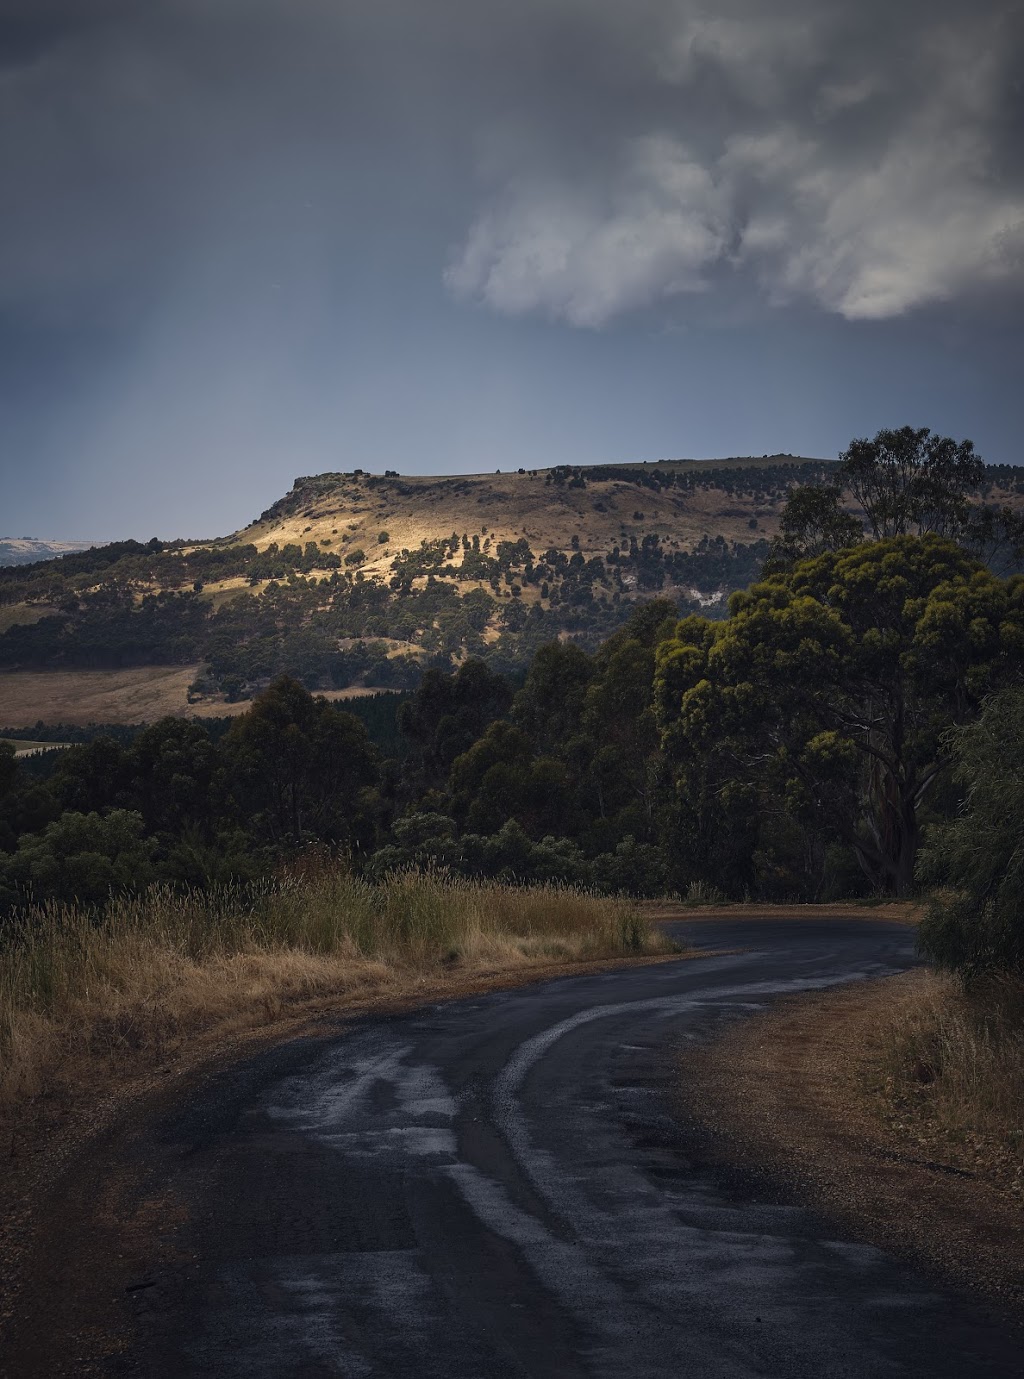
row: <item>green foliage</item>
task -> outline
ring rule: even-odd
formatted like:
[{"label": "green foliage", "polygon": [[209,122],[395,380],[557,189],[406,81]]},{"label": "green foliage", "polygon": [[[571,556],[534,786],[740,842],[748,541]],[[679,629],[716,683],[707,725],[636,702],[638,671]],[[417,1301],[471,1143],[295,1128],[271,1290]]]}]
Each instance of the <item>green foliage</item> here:
[{"label": "green foliage", "polygon": [[962,535],[970,521],[969,496],[980,488],[986,468],[969,440],[958,442],[932,434],[928,428],[903,427],[897,430],[881,429],[872,440],[855,439],[841,456],[835,480],[838,489],[848,488],[862,509],[874,538],[880,539],[931,532],[957,539]]},{"label": "green foliage", "polygon": [[513,713],[514,721],[529,735],[530,740],[542,748],[555,748],[566,742],[576,729],[582,713],[587,688],[593,676],[593,667],[589,657],[573,643],[552,642],[541,647],[533,658],[523,688],[516,698]]},{"label": "green foliage", "polygon": [[[987,561],[1019,560],[1024,553],[1024,516],[1007,507],[978,502],[996,479],[996,469],[986,467],[969,440],[959,442],[931,433],[928,428],[881,429],[872,440],[854,439],[825,483],[800,484],[791,491],[780,520],[780,534],[772,546],[765,573],[789,567],[798,560],[858,543],[866,527],[875,540],[932,533],[950,538]],[[999,473],[1000,481],[1020,492],[1020,478]],[[845,510],[847,500],[856,505],[856,513]]]},{"label": "green foliage", "polygon": [[256,836],[268,842],[296,845],[313,837],[333,844],[354,842],[360,833],[361,792],[377,779],[377,757],[361,722],[322,699],[314,699],[302,686],[287,677],[280,677],[255,701],[251,710],[237,719],[225,738],[237,798]]},{"label": "green foliage", "polygon": [[655,845],[638,843],[630,835],[620,841],[614,851],[589,858],[576,840],[551,833],[534,840],[516,820],[510,819],[491,835],[467,832],[460,835],[454,818],[438,814],[414,814],[396,822],[394,829],[395,843],[380,848],[371,858],[366,874],[377,879],[412,869],[427,870],[442,868],[449,873],[528,884],[550,883],[580,886],[607,894],[652,896],[665,893],[668,871],[663,851]]},{"label": "green foliage", "polygon": [[781,514],[779,536],[773,544],[764,573],[789,567],[796,561],[857,544],[862,539],[863,529],[860,519],[842,509],[842,489],[838,479],[828,484],[803,485],[793,489]]},{"label": "green foliage", "polygon": [[16,779],[17,773],[16,749],[13,742],[4,741],[0,741],[0,799],[9,793]]},{"label": "green foliage", "polygon": [[481,661],[470,657],[453,676],[434,669],[426,671],[415,694],[401,706],[398,719],[401,730],[416,747],[416,757],[411,766],[419,775],[418,788],[436,787],[443,784],[456,757],[469,750],[489,725],[507,713],[512,699],[512,687],[505,678],[495,674]]},{"label": "green foliage", "polygon": [[1024,643],[1024,584],[999,581],[954,543],[932,535],[881,541],[809,559],[733,597],[726,623],[687,618],[658,653],[657,703],[664,748],[675,768],[678,794],[699,828],[717,823],[739,787],[781,796],[822,845],[838,839],[852,847],[876,887],[904,894],[911,886],[918,843],[918,812],[947,763],[942,737],[949,725],[968,720],[986,693],[1015,672]]},{"label": "green foliage", "polygon": [[991,971],[1024,974],[1024,690],[1005,690],[988,701],[978,720],[957,730],[952,737],[956,779],[965,792],[962,809],[954,819],[930,827],[917,872],[922,882],[939,888],[919,929],[919,944],[925,953],[941,965],[972,976]]},{"label": "green foliage", "polygon": [[373,850],[382,804],[376,792],[381,779],[379,758],[360,719],[310,695],[298,682],[281,678],[229,727],[167,718],[138,733],[126,745],[104,736],[63,751],[46,783],[28,778],[9,747],[0,747],[0,904],[16,908],[32,897],[99,903],[110,887],[159,880],[181,884],[206,885],[253,878],[311,839],[337,849]]},{"label": "green foliage", "polygon": [[592,877],[595,888],[607,894],[624,894],[640,897],[655,897],[663,895],[669,890],[669,868],[664,849],[656,844],[640,842],[628,834],[615,845],[613,852],[600,854],[593,860]]},{"label": "green foliage", "polygon": [[144,821],[138,812],[114,809],[106,814],[67,811],[38,834],[23,835],[14,854],[0,854],[0,895],[47,898],[90,906],[104,904],[112,891],[143,888],[154,879],[153,857],[156,841],[144,836]]}]

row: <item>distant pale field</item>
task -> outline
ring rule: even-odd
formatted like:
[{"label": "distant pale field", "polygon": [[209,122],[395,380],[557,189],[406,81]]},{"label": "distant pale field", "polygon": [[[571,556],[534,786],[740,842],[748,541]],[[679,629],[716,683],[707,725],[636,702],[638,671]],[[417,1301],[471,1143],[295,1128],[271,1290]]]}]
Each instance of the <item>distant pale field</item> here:
[{"label": "distant pale field", "polygon": [[7,727],[30,727],[38,721],[82,725],[93,722],[126,723],[148,722],[170,714],[184,715],[190,707],[187,703],[187,688],[199,670],[198,666],[179,667],[145,667],[120,670],[16,671],[0,673],[0,725]]},{"label": "distant pale field", "polygon": [[71,744],[0,737],[0,744],[8,743],[15,748],[15,757],[27,756],[46,751],[63,749]]},{"label": "distant pale field", "polygon": [[[147,723],[169,715],[187,717],[216,717],[242,713],[250,706],[245,702],[231,704],[213,699],[191,705],[187,701],[187,688],[202,667],[194,665],[179,667],[144,667],[121,670],[19,671],[0,673],[0,727],[27,728],[39,722],[81,725],[92,723]],[[335,702],[382,692],[374,688],[355,687],[326,692],[325,697]]]}]

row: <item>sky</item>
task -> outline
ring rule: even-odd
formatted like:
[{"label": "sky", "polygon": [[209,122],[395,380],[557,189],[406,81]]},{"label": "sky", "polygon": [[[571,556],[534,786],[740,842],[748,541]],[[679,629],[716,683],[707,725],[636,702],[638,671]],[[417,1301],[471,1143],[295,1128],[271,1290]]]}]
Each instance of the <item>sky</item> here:
[{"label": "sky", "polygon": [[446,474],[543,465],[778,453],[834,457],[855,437],[905,423],[972,440],[990,463],[1019,463],[1024,342],[1024,10],[1018,0],[706,0],[215,0],[0,0],[0,535],[94,540],[219,535],[243,526],[304,474],[356,468]]}]

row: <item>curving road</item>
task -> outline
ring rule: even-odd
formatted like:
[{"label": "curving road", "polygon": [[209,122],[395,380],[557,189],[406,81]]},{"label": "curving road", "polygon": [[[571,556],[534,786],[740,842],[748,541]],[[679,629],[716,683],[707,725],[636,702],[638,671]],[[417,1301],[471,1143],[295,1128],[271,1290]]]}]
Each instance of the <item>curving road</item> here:
[{"label": "curving road", "polygon": [[343,1035],[283,1046],[213,1079],[157,1128],[154,1153],[186,1220],[174,1238],[176,1260],[134,1293],[134,1340],[109,1373],[259,1379],[384,1376],[423,1379],[583,1379],[754,1379],[1016,1376],[1021,1368],[1020,1338],[931,1287],[902,1263],[837,1233],[801,1208],[761,1199],[691,1162],[668,1096],[677,1049],[781,995],[901,970],[914,962],[911,931],[875,921],[720,921],[674,926],[689,942],[748,951],[572,978],[357,1023]]}]

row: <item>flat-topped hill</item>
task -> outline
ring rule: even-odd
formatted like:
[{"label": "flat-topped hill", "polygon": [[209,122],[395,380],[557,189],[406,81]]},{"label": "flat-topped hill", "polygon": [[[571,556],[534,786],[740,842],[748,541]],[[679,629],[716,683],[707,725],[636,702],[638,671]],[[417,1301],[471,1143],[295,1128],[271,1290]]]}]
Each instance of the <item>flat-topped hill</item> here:
[{"label": "flat-topped hill", "polygon": [[[96,695],[98,672],[132,672],[113,699],[134,722],[144,702],[184,713],[207,713],[246,699],[281,671],[296,675],[317,691],[413,687],[427,666],[450,668],[472,654],[511,674],[524,667],[540,643],[568,637],[591,649],[625,620],[635,602],[666,596],[679,611],[724,611],[728,594],[757,578],[791,487],[826,476],[829,462],[786,455],[709,461],[670,461],[442,477],[335,473],[299,478],[283,498],[234,535],[207,541],[122,542],[0,571],[0,726],[15,727],[28,711],[47,721],[79,693],[82,704]],[[1002,467],[986,470],[984,501],[1022,503],[1024,471]],[[46,675],[57,672],[61,683],[48,698]],[[76,688],[75,675],[94,677]]]},{"label": "flat-topped hill", "polygon": [[297,479],[289,493],[233,538],[259,547],[311,542],[344,558],[359,550],[366,557],[359,564],[366,574],[389,575],[400,554],[456,534],[489,538],[491,543],[526,541],[537,554],[549,549],[603,556],[613,549],[655,534],[674,549],[693,550],[704,537],[746,542],[775,533],[778,513],[792,483],[826,471],[826,461],[783,455],[761,457],[541,469],[458,476],[402,476],[397,474],[329,473]]}]

